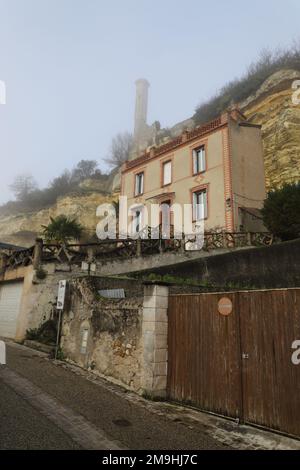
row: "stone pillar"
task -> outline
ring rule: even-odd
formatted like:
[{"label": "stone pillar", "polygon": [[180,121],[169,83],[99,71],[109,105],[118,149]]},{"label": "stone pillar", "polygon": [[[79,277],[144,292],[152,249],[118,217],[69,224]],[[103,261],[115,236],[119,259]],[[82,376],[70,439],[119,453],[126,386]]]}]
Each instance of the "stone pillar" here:
[{"label": "stone pillar", "polygon": [[251,232],[247,232],[247,245],[250,246],[252,245],[252,236]]},{"label": "stone pillar", "polygon": [[158,397],[162,398],[166,397],[167,381],[167,365],[168,345],[167,341],[168,325],[168,318],[167,314],[169,290],[167,286],[154,284],[149,284],[144,286],[143,319],[142,327],[143,341],[143,359],[142,388],[144,393],[152,397]]},{"label": "stone pillar", "polygon": [[87,249],[87,259],[89,263],[92,263],[94,261],[95,257],[95,247],[93,246],[89,246]]},{"label": "stone pillar", "polygon": [[7,255],[5,253],[1,253],[0,256],[0,275],[5,273],[7,261]]},{"label": "stone pillar", "polygon": [[38,269],[42,261],[43,244],[43,240],[37,237],[34,249],[33,260],[33,265],[34,269]]},{"label": "stone pillar", "polygon": [[136,255],[137,257],[141,257],[142,253],[142,243],[140,238],[139,237],[136,241]]}]

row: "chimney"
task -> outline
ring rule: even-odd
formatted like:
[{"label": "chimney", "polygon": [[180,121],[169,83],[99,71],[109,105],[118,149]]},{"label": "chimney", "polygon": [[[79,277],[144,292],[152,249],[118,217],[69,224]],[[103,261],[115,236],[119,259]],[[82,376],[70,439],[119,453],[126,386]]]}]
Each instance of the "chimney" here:
[{"label": "chimney", "polygon": [[147,125],[147,119],[148,97],[148,89],[150,85],[146,79],[139,79],[135,82],[136,86],[136,98],[135,111],[134,134],[134,138],[136,142],[140,141],[142,138]]}]

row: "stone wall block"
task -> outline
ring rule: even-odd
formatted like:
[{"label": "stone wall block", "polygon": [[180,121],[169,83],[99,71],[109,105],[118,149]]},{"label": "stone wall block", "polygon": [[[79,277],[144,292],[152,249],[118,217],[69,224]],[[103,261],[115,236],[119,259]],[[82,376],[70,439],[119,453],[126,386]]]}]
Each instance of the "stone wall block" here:
[{"label": "stone wall block", "polygon": [[167,374],[167,363],[166,361],[164,362],[154,363],[153,366],[153,370],[154,378],[156,378],[158,376],[166,376]]},{"label": "stone wall block", "polygon": [[167,384],[167,376],[165,375],[161,376],[156,376],[153,381],[153,388],[158,391],[162,393],[166,390]]},{"label": "stone wall block", "polygon": [[167,362],[168,354],[167,349],[165,348],[163,349],[155,349],[153,356],[153,359],[155,363],[162,362]]},{"label": "stone wall block", "polygon": [[167,313],[168,303],[168,289],[166,286],[154,285],[146,285],[144,291],[143,314],[142,335],[143,333],[143,363],[142,386],[143,391],[148,395],[162,397],[166,397],[167,377],[167,363],[168,353],[167,349],[168,319]]},{"label": "stone wall block", "polygon": [[167,343],[168,339],[166,334],[161,334],[159,335],[155,335],[155,346],[154,344],[155,349],[167,349]]}]

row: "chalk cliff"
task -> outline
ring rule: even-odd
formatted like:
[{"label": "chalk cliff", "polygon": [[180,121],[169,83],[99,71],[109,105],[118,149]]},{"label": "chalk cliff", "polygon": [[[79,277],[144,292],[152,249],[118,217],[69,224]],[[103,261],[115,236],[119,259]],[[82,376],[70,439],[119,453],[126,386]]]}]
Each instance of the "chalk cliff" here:
[{"label": "chalk cliff", "polygon": [[292,87],[293,82],[300,79],[300,72],[293,70],[282,70],[269,77],[253,96],[252,95],[239,105],[241,109],[249,121],[261,125],[262,129],[266,182],[268,189],[274,188],[283,185],[281,184],[300,181],[300,105],[296,106],[293,104],[292,97],[294,91]]},{"label": "chalk cliff", "polygon": [[33,245],[36,237],[41,233],[42,225],[47,225],[50,218],[62,214],[72,217],[76,217],[79,222],[84,226],[85,230],[84,238],[88,239],[92,238],[95,233],[96,226],[100,219],[96,217],[96,209],[100,204],[110,202],[116,198],[116,195],[110,194],[107,195],[96,191],[85,193],[71,194],[65,197],[59,198],[56,204],[48,208],[43,209],[39,211],[30,213],[7,216],[0,216],[0,241],[10,243],[26,247]]}]

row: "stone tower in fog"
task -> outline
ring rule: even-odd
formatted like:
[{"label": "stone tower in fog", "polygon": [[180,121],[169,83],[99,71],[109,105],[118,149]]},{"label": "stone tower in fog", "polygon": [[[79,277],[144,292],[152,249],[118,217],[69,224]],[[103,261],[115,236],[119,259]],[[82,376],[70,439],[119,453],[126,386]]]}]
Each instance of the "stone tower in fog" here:
[{"label": "stone tower in fog", "polygon": [[134,126],[134,142],[129,156],[129,160],[132,160],[142,155],[147,149],[150,150],[150,148],[167,142],[180,135],[186,129],[192,130],[195,126],[193,119],[189,119],[177,124],[172,129],[161,129],[160,121],[155,121],[151,126],[147,122],[148,100],[148,93],[150,85],[146,79],[142,78],[135,81],[136,89],[135,107]]},{"label": "stone tower in fog", "polygon": [[148,91],[150,84],[146,79],[140,79],[135,82],[136,86],[136,96],[135,109],[134,132],[134,141],[138,147],[144,143],[148,136],[147,114],[148,106]]}]

